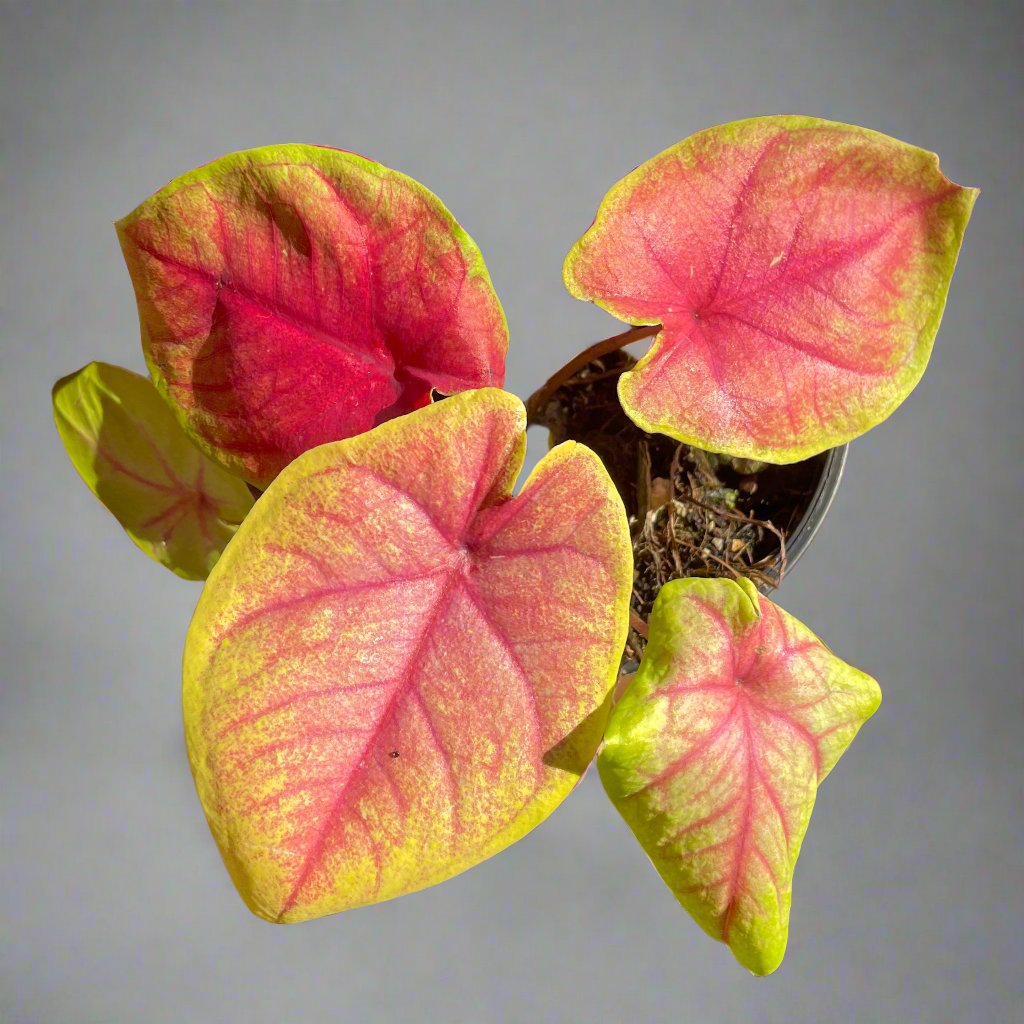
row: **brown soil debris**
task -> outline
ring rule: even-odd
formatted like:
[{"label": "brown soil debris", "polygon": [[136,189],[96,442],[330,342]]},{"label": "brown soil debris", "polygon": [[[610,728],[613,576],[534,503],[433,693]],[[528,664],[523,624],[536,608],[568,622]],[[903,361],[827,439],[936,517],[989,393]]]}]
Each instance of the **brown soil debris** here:
[{"label": "brown soil debris", "polygon": [[787,466],[764,466],[711,454],[661,435],[643,432],[629,420],[619,404],[616,387],[619,375],[636,361],[621,349],[592,361],[554,392],[532,419],[550,428],[552,445],[573,438],[594,450],[604,463],[625,504],[633,540],[635,571],[630,630],[624,660],[639,660],[645,645],[646,623],[658,592],[667,581],[688,576],[748,578],[764,591],[777,587],[786,569],[785,543],[809,504],[822,471],[824,455]]}]

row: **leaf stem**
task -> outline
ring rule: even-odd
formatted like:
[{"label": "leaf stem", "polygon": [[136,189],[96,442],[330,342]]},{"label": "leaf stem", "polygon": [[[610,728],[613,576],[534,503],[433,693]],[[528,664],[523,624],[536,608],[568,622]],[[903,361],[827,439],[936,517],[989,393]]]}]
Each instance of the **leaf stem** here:
[{"label": "leaf stem", "polygon": [[618,703],[622,698],[636,677],[636,672],[621,675],[617,678],[612,699],[613,705]]},{"label": "leaf stem", "polygon": [[629,615],[630,626],[645,640],[648,638],[648,624],[634,609],[630,608]]},{"label": "leaf stem", "polygon": [[599,341],[577,355],[554,374],[532,395],[526,400],[527,424],[545,425],[544,413],[547,405],[554,393],[567,381],[594,360],[624,347],[631,343],[657,334],[661,329],[661,324],[634,326],[620,334]]}]

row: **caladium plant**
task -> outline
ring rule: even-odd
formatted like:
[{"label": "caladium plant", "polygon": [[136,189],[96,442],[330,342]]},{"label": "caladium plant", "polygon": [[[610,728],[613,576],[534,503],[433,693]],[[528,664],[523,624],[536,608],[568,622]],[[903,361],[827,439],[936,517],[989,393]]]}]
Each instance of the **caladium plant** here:
[{"label": "caladium plant", "polygon": [[[741,503],[792,461],[821,475],[814,457],[882,421],[916,386],[929,357],[975,192],[949,182],[932,154],[865,129],[804,117],[762,117],[704,130],[643,164],[614,186],[564,264],[566,287],[633,326],[573,358],[524,404],[503,391],[506,322],[477,247],[433,194],[403,175],[343,150],[292,144],[232,154],[174,180],[116,226],[136,292],[149,379],[96,362],[54,386],[54,417],[75,467],[140,548],[181,576],[206,580],[184,647],[184,728],[196,788],[229,873],[252,912],[271,921],[294,922],[390,898],[445,880],[518,840],[562,802],[596,756],[605,790],[680,903],[754,974],[774,971],[786,950],[793,871],[819,786],[881,699],[875,681],[836,658],[810,631],[757,591],[781,578],[788,524],[760,523]],[[586,447],[572,433],[603,380],[617,388],[621,424]],[[517,494],[527,421],[551,425],[554,446]],[[777,546],[775,580],[734,559],[767,539]],[[658,562],[649,623],[642,592],[641,552]],[[696,511],[705,516],[699,545],[679,527]],[[616,350],[657,335],[639,363]]]}]

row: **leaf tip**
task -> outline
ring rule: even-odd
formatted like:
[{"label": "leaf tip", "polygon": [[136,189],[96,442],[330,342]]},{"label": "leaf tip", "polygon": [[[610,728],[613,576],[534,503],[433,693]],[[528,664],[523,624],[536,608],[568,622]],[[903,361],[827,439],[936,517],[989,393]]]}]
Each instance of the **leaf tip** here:
[{"label": "leaf tip", "polygon": [[783,962],[788,945],[789,932],[788,924],[784,923],[772,929],[770,934],[757,934],[757,929],[742,936],[721,939],[729,948],[738,963],[755,977],[766,977],[776,972]]}]

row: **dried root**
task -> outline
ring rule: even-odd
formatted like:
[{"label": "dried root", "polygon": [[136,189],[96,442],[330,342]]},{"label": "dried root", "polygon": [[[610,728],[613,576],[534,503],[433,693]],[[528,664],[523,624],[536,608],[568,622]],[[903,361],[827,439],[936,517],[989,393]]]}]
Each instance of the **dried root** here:
[{"label": "dried root", "polygon": [[586,365],[556,389],[545,391],[531,418],[549,427],[553,444],[571,438],[589,446],[601,457],[626,506],[633,541],[635,573],[628,638],[623,663],[639,661],[646,643],[646,626],[656,595],[667,581],[688,576],[746,578],[764,590],[777,587],[786,568],[786,540],[806,508],[821,468],[808,464],[778,467],[710,454],[662,435],[645,433],[628,419],[619,404],[616,387],[619,376],[636,362],[622,350],[604,354]]}]

